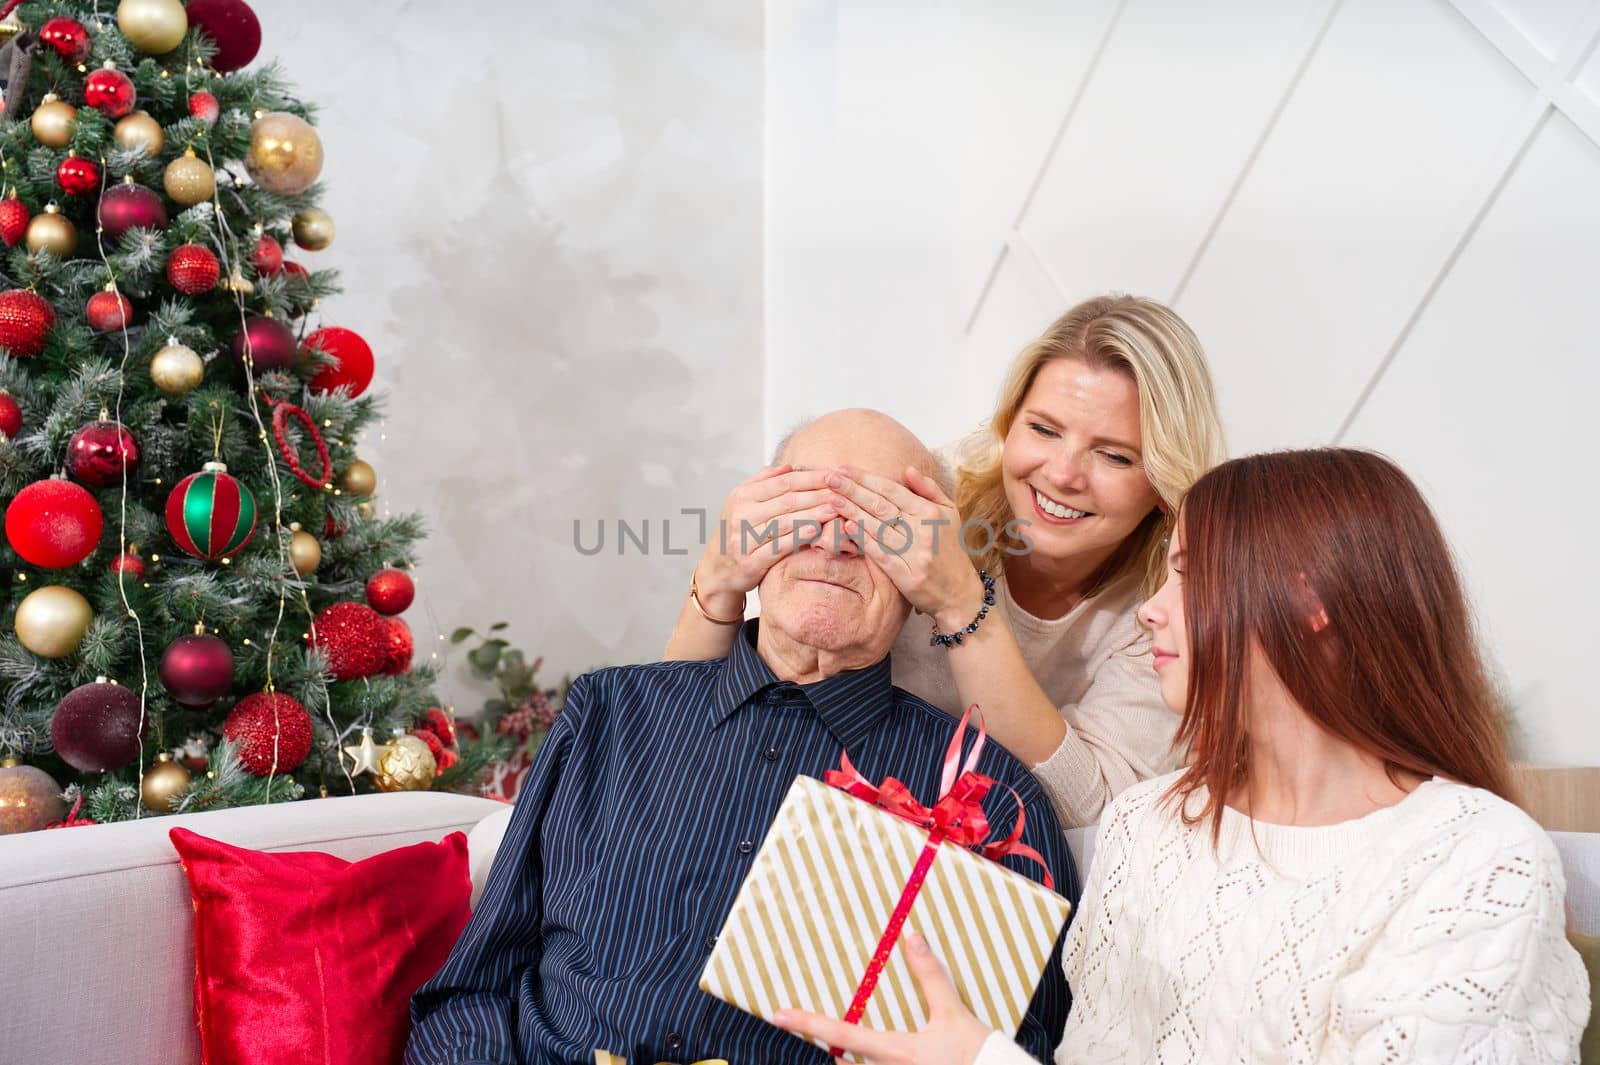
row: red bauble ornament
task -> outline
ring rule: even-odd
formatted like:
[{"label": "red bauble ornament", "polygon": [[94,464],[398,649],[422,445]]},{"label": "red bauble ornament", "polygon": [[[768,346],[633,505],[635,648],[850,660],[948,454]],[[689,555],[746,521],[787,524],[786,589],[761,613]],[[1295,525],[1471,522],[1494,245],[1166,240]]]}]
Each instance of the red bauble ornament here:
[{"label": "red bauble ornament", "polygon": [[230,350],[235,360],[243,367],[248,357],[252,364],[255,372],[286,369],[293,365],[297,353],[295,337],[287,325],[276,319],[259,315],[249,317],[244,328],[235,334],[230,343]]},{"label": "red bauble ornament", "polygon": [[201,91],[191,95],[188,102],[188,107],[190,115],[208,126],[214,126],[220,115],[220,104],[217,98],[209,92]]},{"label": "red bauble ornament", "polygon": [[313,393],[325,394],[339,387],[348,387],[352,397],[361,395],[371,383],[374,372],[374,358],[371,348],[363,338],[352,330],[340,327],[326,327],[316,331],[306,338],[305,347],[318,349],[337,360],[335,364],[321,366],[308,384]]},{"label": "red bauble ornament", "polygon": [[340,602],[332,605],[317,613],[314,619],[313,646],[326,654],[332,674],[340,681],[368,677],[381,673],[389,659],[389,631],[384,619],[367,605],[351,602]]},{"label": "red bauble ornament", "polygon": [[430,707],[425,713],[419,727],[433,731],[447,747],[458,746],[459,738],[456,724],[447,712],[439,707]]},{"label": "red bauble ornament", "polygon": [[135,580],[142,581],[146,575],[147,567],[145,560],[133,548],[111,560],[108,568],[113,575],[130,577]]},{"label": "red bauble ornament", "polygon": [[0,438],[13,439],[20,433],[23,423],[22,410],[13,397],[7,392],[0,390]]},{"label": "red bauble ornament", "polygon": [[220,278],[220,265],[215,255],[207,247],[190,243],[174,248],[166,268],[169,281],[176,290],[188,295],[197,295],[213,290]]},{"label": "red bauble ornament", "polygon": [[82,772],[114,771],[134,760],[141,750],[149,722],[137,693],[101,679],[76,688],[61,700],[52,716],[50,728],[52,743],[59,757]]},{"label": "red bauble ornament", "polygon": [[259,240],[252,254],[252,263],[259,276],[275,275],[284,269],[283,247],[273,237],[264,235]]},{"label": "red bauble ornament", "polygon": [[324,539],[337,539],[342,537],[348,530],[347,526],[336,522],[332,514],[325,514],[324,533]]},{"label": "red bauble ornament", "polygon": [[405,571],[394,568],[386,568],[372,575],[366,585],[367,602],[375,611],[385,615],[396,615],[407,609],[413,602],[415,591],[414,581]]},{"label": "red bauble ornament", "polygon": [[48,332],[55,324],[56,315],[49,302],[32,292],[19,288],[0,293],[0,347],[16,357],[27,358],[36,356],[43,350]]},{"label": "red bauble ornament", "polygon": [[103,515],[94,497],[85,488],[64,479],[54,478],[29,485],[16,495],[5,511],[6,538],[24,560],[40,568],[58,569],[75,565],[93,552],[98,544],[103,530]]},{"label": "red bauble ornament", "polygon": [[119,241],[128,230],[135,228],[163,230],[168,223],[167,212],[161,197],[151,189],[132,183],[127,182],[110,187],[102,196],[98,208],[98,220],[108,241]]},{"label": "red bauble ornament", "polygon": [[429,749],[430,753],[434,756],[436,763],[443,753],[445,748],[438,736],[428,729],[413,729],[410,734],[423,742]]},{"label": "red bauble ornament", "polygon": [[189,25],[202,31],[216,43],[218,51],[211,61],[212,68],[223,73],[238,70],[252,61],[259,52],[262,41],[262,30],[256,14],[243,0],[191,0],[187,9]]},{"label": "red bauble ornament", "polygon": [[387,657],[381,672],[388,675],[397,675],[410,670],[414,653],[414,642],[412,634],[405,622],[397,617],[383,618],[386,629],[386,645]]},{"label": "red bauble ornament", "polygon": [[285,260],[282,267],[284,272],[298,279],[307,279],[310,273],[299,263],[293,261]]},{"label": "red bauble ornament", "polygon": [[101,176],[99,167],[94,161],[70,153],[58,166],[56,175],[59,186],[69,195],[85,195],[95,191],[99,188]]},{"label": "red bauble ornament", "polygon": [[0,201],[0,238],[7,247],[14,247],[24,238],[31,216],[27,207],[14,193]]},{"label": "red bauble ornament", "polygon": [[108,67],[92,72],[86,79],[83,92],[85,104],[98,110],[113,119],[124,117],[133,110],[136,99],[136,90],[130,78],[117,69]]},{"label": "red bauble ornament", "polygon": [[133,306],[130,300],[119,292],[104,290],[90,297],[86,307],[86,317],[92,329],[104,333],[118,332],[126,329],[132,320]]},{"label": "red bauble ornament", "polygon": [[163,685],[176,702],[192,709],[204,709],[230,692],[234,673],[234,659],[227,644],[214,635],[197,633],[180,637],[167,648],[159,662],[159,674]]},{"label": "red bauble ornament", "polygon": [[40,42],[50,47],[71,64],[81,63],[90,55],[92,43],[86,27],[73,18],[57,17],[46,21],[39,29],[37,36]]},{"label": "red bauble ornament", "polygon": [[133,434],[127,427],[107,420],[101,420],[83,427],[74,434],[68,445],[67,466],[74,479],[96,488],[105,488],[123,483],[125,474],[130,476],[140,461],[140,450]]},{"label": "red bauble ornament", "polygon": [[312,731],[309,714],[299,701],[282,692],[261,692],[245,697],[231,711],[223,726],[223,736],[236,744],[238,759],[247,772],[257,776],[291,773],[304,762],[311,749]]}]

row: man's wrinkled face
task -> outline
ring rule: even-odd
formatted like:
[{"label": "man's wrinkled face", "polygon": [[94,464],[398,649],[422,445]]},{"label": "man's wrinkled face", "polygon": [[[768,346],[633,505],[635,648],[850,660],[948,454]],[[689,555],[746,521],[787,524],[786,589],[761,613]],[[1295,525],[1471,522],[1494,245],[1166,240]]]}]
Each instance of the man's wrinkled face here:
[{"label": "man's wrinkled face", "polygon": [[[863,556],[856,541],[847,537],[839,520],[821,529],[815,544],[801,548],[772,567],[759,586],[763,626],[772,626],[797,643],[851,661],[851,668],[872,664],[888,652],[908,614],[909,605],[880,567]],[[817,468],[846,465],[859,471],[903,481],[905,466],[918,463],[918,446],[908,435],[857,414],[829,415],[796,434],[782,458],[796,467]]]}]

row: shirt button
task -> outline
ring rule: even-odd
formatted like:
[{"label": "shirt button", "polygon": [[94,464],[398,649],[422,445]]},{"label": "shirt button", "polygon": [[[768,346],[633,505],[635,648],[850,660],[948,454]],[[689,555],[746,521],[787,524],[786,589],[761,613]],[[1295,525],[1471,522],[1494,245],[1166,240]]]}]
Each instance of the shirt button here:
[{"label": "shirt button", "polygon": [[707,951],[713,951],[717,942],[717,936],[712,935],[707,937],[706,938],[704,944]]},{"label": "shirt button", "polygon": [[738,843],[737,848],[738,853],[742,855],[748,855],[752,853],[755,848],[754,842],[748,840],[744,840]]},{"label": "shirt button", "polygon": [[672,1033],[667,1036],[665,1041],[667,1049],[674,1052],[682,1049],[684,1043],[684,1039],[682,1035],[677,1033]]},{"label": "shirt button", "polygon": [[779,750],[774,746],[769,746],[763,753],[763,758],[769,762],[774,762],[779,759],[780,754]]}]

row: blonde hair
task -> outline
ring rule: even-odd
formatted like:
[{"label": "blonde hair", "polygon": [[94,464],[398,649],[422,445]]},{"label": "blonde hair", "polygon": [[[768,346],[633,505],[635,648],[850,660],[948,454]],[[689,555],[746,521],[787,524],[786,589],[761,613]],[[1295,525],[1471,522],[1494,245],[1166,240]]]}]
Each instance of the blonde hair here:
[{"label": "blonde hair", "polygon": [[1224,439],[1204,352],[1194,332],[1173,310],[1153,300],[1125,295],[1107,295],[1082,302],[1061,316],[1019,353],[1008,370],[992,420],[960,445],[954,500],[963,520],[963,535],[976,562],[991,573],[1000,573],[1006,557],[1022,553],[1026,546],[1008,525],[1014,518],[1001,478],[1004,442],[1027,394],[1042,367],[1055,359],[1074,359],[1096,369],[1110,369],[1130,376],[1138,388],[1144,470],[1166,511],[1155,510],[1126,539],[1085,591],[1086,597],[1127,575],[1137,574],[1145,593],[1154,592],[1164,571],[1165,547],[1182,499],[1191,485],[1226,456]]}]

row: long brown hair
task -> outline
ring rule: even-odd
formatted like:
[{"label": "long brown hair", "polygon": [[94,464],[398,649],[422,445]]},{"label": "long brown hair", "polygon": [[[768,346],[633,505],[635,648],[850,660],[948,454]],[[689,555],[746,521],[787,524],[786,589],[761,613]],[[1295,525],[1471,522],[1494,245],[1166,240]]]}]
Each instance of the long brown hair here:
[{"label": "long brown hair", "polygon": [[[1450,779],[1515,800],[1506,750],[1503,714],[1477,647],[1467,601],[1440,526],[1416,487],[1394,463],[1372,452],[1331,448],[1256,455],[1223,463],[1198,479],[1183,502],[1184,599],[1190,659],[1189,691],[1177,742],[1189,744],[1193,760],[1172,791],[1190,824],[1211,817],[1214,841],[1220,833],[1223,808],[1249,778],[1245,696],[1251,650],[1256,647],[1302,709],[1325,731],[1384,762],[1392,779],[1401,771]],[[1185,799],[1203,786],[1209,791],[1205,807],[1192,813]]]}]

